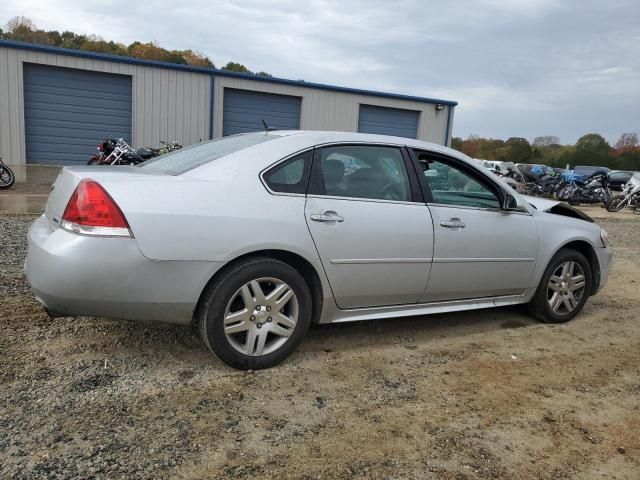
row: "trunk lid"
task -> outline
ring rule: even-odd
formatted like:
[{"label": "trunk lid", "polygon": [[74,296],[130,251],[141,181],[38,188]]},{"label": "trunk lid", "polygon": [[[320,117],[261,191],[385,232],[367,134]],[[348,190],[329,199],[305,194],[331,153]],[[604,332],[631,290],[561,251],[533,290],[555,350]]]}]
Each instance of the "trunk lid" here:
[{"label": "trunk lid", "polygon": [[52,186],[45,208],[45,216],[51,229],[55,230],[59,227],[61,219],[70,198],[79,183],[82,179],[93,179],[100,183],[103,180],[134,180],[137,178],[147,178],[150,176],[166,176],[161,173],[152,172],[133,166],[80,166],[76,167],[64,167],[59,174]]}]

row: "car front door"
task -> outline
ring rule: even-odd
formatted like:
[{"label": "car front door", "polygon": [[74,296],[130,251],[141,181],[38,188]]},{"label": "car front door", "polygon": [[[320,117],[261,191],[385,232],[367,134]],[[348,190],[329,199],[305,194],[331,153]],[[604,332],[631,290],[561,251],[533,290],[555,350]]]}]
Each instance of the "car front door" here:
[{"label": "car front door", "polygon": [[474,168],[456,159],[426,152],[415,152],[427,189],[425,194],[434,225],[434,250],[432,270],[426,291],[420,302],[456,300],[522,294],[529,286],[534,271],[538,247],[538,235],[535,220],[527,211],[506,211],[501,208],[503,192],[502,187]]},{"label": "car front door", "polygon": [[316,246],[338,306],[343,309],[416,303],[423,294],[429,277],[433,248],[433,226],[428,209],[423,200],[415,177],[408,174],[409,158],[402,147],[357,144],[353,145],[334,145],[316,149],[305,210],[307,224]]}]

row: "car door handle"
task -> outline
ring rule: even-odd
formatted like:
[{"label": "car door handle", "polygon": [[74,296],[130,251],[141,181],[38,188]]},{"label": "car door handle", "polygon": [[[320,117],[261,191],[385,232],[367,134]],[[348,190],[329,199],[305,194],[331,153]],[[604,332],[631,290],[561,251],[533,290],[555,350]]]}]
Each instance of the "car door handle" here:
[{"label": "car door handle", "polygon": [[463,222],[458,218],[451,218],[450,220],[446,221],[442,221],[440,222],[440,226],[447,228],[465,228],[466,224]]},{"label": "car door handle", "polygon": [[309,216],[312,221],[323,222],[343,222],[345,218],[341,216],[334,212],[325,212],[321,214],[313,214]]}]

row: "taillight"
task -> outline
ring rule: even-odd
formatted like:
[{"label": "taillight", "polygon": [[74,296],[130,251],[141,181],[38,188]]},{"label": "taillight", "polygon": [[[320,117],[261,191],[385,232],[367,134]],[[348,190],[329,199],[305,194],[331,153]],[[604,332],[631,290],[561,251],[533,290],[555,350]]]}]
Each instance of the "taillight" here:
[{"label": "taillight", "polygon": [[78,185],[72,195],[67,205],[61,220],[61,227],[72,232],[88,235],[107,236],[131,236],[129,225],[121,210],[112,198],[100,184],[93,180],[83,178]]}]

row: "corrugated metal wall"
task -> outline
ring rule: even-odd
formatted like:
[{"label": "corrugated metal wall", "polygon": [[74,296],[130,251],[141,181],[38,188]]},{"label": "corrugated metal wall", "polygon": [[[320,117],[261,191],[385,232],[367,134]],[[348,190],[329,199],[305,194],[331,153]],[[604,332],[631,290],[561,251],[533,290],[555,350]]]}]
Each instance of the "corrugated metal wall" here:
[{"label": "corrugated metal wall", "polygon": [[284,85],[258,81],[228,77],[217,77],[215,82],[214,113],[214,137],[222,137],[223,129],[222,121],[224,88],[244,89],[263,92],[297,96],[302,97],[302,104],[300,128],[312,130],[357,131],[358,123],[359,105],[364,104],[420,111],[420,119],[418,127],[418,139],[443,144],[446,131],[447,117],[447,109],[436,113],[435,104],[401,99],[379,97],[326,90],[315,89],[292,85]]},{"label": "corrugated metal wall", "polygon": [[346,92],[227,76],[217,75],[214,84],[214,111],[210,113],[212,76],[206,72],[188,71],[107,60],[99,60],[70,54],[46,52],[0,46],[0,154],[6,163],[17,165],[26,163],[24,108],[23,62],[127,75],[132,76],[133,102],[132,110],[133,142],[135,146],[158,146],[161,140],[171,141],[176,140],[186,146],[209,138],[211,117],[213,120],[213,137],[223,136],[224,88],[231,88],[301,97],[300,129],[316,130],[357,131],[360,104],[420,111],[417,139],[443,144],[450,140],[451,131],[447,132],[447,119],[453,116],[453,107],[445,106],[444,110],[436,111],[435,104],[416,100]]},{"label": "corrugated metal wall", "polygon": [[23,62],[35,63],[88,70],[131,75],[133,86],[133,141],[136,146],[158,146],[160,140],[177,140],[185,146],[209,138],[209,111],[211,88],[210,75],[108,61],[96,60],[73,56],[0,47],[0,155],[7,164],[26,164],[24,115]]}]

